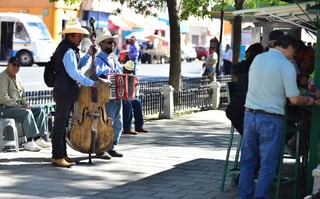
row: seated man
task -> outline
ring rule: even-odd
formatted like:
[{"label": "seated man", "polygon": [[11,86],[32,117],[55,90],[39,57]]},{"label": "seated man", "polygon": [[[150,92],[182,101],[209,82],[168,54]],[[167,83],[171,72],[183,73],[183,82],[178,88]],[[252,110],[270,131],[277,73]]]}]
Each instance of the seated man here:
[{"label": "seated man", "polygon": [[39,151],[43,148],[47,148],[51,146],[49,143],[44,140],[47,136],[45,120],[45,112],[39,107],[31,107],[25,99],[24,96],[24,89],[21,80],[15,75],[19,72],[21,63],[19,57],[10,57],[7,67],[4,71],[0,73],[0,83],[1,87],[0,92],[0,111],[3,117],[8,118],[12,118],[21,123],[26,137],[27,137],[27,142],[24,146],[24,149],[30,151]]},{"label": "seated man", "polygon": [[[135,132],[141,132],[146,133],[149,131],[143,128],[144,120],[143,122],[142,105],[141,100],[137,98],[136,98],[132,100],[123,100],[123,122],[124,134],[131,134],[136,135],[137,133]],[[129,61],[124,65],[123,70],[123,74],[132,74],[134,70],[134,63],[131,61]],[[132,108],[134,113],[135,127],[135,131],[131,129],[133,128],[131,126],[132,120]],[[135,84],[138,84],[138,80],[136,76],[135,79]],[[136,97],[138,94],[138,88],[136,85]]]}]

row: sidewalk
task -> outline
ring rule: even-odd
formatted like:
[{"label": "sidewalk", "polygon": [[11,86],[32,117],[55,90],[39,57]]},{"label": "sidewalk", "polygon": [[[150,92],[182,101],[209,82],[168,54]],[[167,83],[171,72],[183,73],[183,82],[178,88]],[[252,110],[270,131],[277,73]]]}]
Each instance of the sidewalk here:
[{"label": "sidewalk", "polygon": [[[210,110],[182,116],[174,119],[153,120],[145,122],[145,126],[151,133],[132,135],[122,135],[118,150],[124,153],[124,158],[113,158],[109,160],[93,159],[93,164],[89,165],[87,160],[82,161],[77,165],[69,169],[53,167],[50,162],[51,150],[47,149],[37,152],[29,152],[25,151],[0,153],[0,174],[1,178],[0,185],[0,198],[30,199],[47,198],[56,198],[107,199],[223,199],[233,199],[238,198],[236,187],[230,187],[230,177],[227,177],[224,193],[219,191],[229,132],[230,123],[223,110]],[[68,149],[69,156],[73,158],[84,158],[88,155]]]}]

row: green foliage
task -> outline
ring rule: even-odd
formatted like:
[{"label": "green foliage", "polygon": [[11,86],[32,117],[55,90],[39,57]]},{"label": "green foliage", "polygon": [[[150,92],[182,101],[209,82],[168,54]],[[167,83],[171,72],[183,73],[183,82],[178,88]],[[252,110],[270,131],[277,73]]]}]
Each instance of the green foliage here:
[{"label": "green foliage", "polygon": [[[63,0],[65,4],[70,5],[77,4],[75,3],[79,3],[82,1],[80,0]],[[49,2],[56,2],[60,0],[58,0],[49,0]]]},{"label": "green foliage", "polygon": [[[128,6],[129,7],[133,8],[135,13],[140,14],[142,14],[148,16],[156,16],[157,14],[158,13],[154,13],[153,10],[154,9],[158,10],[162,8],[163,4],[163,0],[125,0],[111,0],[115,2],[119,2],[122,4],[126,1]],[[119,13],[122,11],[119,9],[115,12]]]},{"label": "green foliage", "polygon": [[[235,3],[239,3],[239,0],[181,0],[179,7],[179,16],[181,20],[186,20],[190,16],[195,16],[201,18],[210,17],[210,11],[218,11],[222,10],[229,11],[235,10]],[[159,10],[163,8],[164,2],[168,1],[170,0],[111,0],[115,2],[119,2],[123,5],[126,1],[128,6],[129,7],[133,8],[134,12],[138,14],[142,14],[148,16],[155,16],[158,14],[152,11],[155,9]],[[244,0],[243,5],[244,9],[278,5],[287,3],[286,0],[280,1],[282,0]],[[62,0],[68,5],[70,5],[81,2],[81,0]],[[117,8],[116,13],[121,13],[121,10]],[[56,2],[60,0],[49,0],[49,2]]]},{"label": "green foliage", "polygon": [[188,19],[188,17],[192,15],[195,16],[202,17],[202,18],[209,15],[210,8],[214,5],[212,5],[213,2],[206,0],[181,0],[180,14],[180,18],[184,20]]}]

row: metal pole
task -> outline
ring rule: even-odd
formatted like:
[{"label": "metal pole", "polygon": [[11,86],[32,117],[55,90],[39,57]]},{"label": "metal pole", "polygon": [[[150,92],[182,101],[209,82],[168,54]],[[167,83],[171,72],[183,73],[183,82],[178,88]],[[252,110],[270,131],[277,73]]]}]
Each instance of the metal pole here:
[{"label": "metal pole", "polygon": [[217,53],[218,51],[218,61],[216,67],[217,73],[218,75],[221,74],[220,67],[221,50],[221,46],[223,35],[224,19],[224,12],[223,8],[224,6],[224,1],[222,1],[222,6],[220,18],[220,33],[219,38],[218,49]]}]

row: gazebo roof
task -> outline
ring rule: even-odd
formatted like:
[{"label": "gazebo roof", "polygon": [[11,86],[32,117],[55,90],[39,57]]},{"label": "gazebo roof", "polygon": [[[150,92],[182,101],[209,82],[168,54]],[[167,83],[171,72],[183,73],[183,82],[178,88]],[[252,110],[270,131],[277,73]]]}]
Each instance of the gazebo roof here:
[{"label": "gazebo roof", "polygon": [[237,10],[232,12],[234,16],[240,15],[246,18],[252,18],[255,20],[267,20],[271,22],[284,22],[292,24],[310,31],[316,34],[317,28],[316,21],[319,14],[319,5],[316,5],[315,1],[307,1],[303,2],[299,1],[299,3],[290,3],[286,5],[274,6],[260,8],[252,9]]}]

